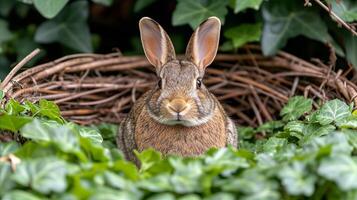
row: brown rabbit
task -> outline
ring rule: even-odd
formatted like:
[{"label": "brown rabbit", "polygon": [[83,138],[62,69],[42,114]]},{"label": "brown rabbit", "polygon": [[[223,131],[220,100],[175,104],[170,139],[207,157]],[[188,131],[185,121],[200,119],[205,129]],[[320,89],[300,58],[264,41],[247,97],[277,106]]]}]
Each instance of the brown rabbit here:
[{"label": "brown rabbit", "polygon": [[117,139],[118,146],[129,160],[136,161],[133,150],[141,151],[151,147],[165,154],[171,154],[183,156],[194,156],[202,154],[211,147],[221,148],[230,145],[237,147],[238,136],[234,124],[224,111],[221,105],[214,95],[209,92],[202,82],[206,67],[212,63],[217,53],[221,24],[219,18],[211,17],[205,21],[195,30],[188,44],[185,59],[180,60],[176,59],[174,48],[170,38],[159,24],[147,16],[140,20],[139,25],[142,43],[147,59],[155,68],[159,80],[156,86],[144,94],[141,98],[137,100],[128,116],[121,124]]}]

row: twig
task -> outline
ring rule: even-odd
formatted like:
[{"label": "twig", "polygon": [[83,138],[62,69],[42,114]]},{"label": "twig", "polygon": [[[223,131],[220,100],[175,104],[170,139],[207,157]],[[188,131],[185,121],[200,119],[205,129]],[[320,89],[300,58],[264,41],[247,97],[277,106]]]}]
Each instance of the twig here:
[{"label": "twig", "polygon": [[357,36],[357,33],[353,27],[348,24],[344,21],[336,14],[327,6],[319,0],[313,0],[317,3],[330,14],[331,18],[335,20],[335,21],[343,26],[348,30],[355,36]]},{"label": "twig", "polygon": [[33,51],[18,63],[11,71],[6,77],[2,83],[0,85],[0,89],[4,89],[5,87],[8,83],[21,68],[27,63],[35,56],[40,52],[40,49],[36,49]]}]

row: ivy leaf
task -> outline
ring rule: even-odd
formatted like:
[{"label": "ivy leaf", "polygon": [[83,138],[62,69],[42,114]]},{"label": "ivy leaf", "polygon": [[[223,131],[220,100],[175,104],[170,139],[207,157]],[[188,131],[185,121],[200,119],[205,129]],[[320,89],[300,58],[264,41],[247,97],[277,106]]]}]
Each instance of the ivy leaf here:
[{"label": "ivy leaf", "polygon": [[140,198],[136,197],[136,194],[133,194],[126,191],[115,190],[108,188],[103,188],[105,187],[100,188],[100,187],[93,191],[93,195],[88,198],[88,200],[123,200],[134,199],[138,199]]},{"label": "ivy leaf", "polygon": [[5,114],[0,115],[0,130],[7,130],[15,132],[17,131],[26,124],[32,121],[32,118],[30,117],[16,116]]},{"label": "ivy leaf", "polygon": [[311,196],[313,193],[315,189],[316,176],[310,175],[307,170],[305,165],[301,163],[297,162],[293,162],[291,165],[285,166],[279,171],[278,175],[281,180],[284,187],[287,191],[289,194],[296,195],[300,195]]},{"label": "ivy leaf", "polygon": [[62,192],[67,188],[66,178],[67,170],[65,162],[56,158],[50,157],[46,157],[48,158],[39,159],[23,160],[17,167],[17,169],[13,177],[16,182],[21,185],[29,187],[36,191],[44,194],[48,194],[51,192]]},{"label": "ivy leaf", "polygon": [[5,106],[5,112],[6,110],[7,114],[12,115],[17,115],[25,110],[25,107],[20,104],[19,102],[14,100],[15,99],[10,99]]},{"label": "ivy leaf", "polygon": [[1,0],[0,3],[0,15],[5,16],[3,17],[7,17],[15,5],[16,3],[16,1],[12,0]]},{"label": "ivy leaf", "polygon": [[336,99],[334,100],[329,101],[322,106],[316,117],[316,118],[321,125],[325,125],[329,124],[333,122],[339,122],[345,119],[350,116],[351,116],[351,111],[349,106],[344,102],[340,100]]},{"label": "ivy leaf", "polygon": [[265,153],[269,153],[271,155],[275,154],[277,152],[285,146],[287,145],[287,140],[285,139],[274,137],[270,137],[263,146],[263,148]]},{"label": "ivy leaf", "polygon": [[353,35],[349,32],[345,30],[344,30],[342,35],[343,35],[345,50],[346,57],[350,64],[351,63],[356,69],[357,67],[357,37]]},{"label": "ivy leaf", "polygon": [[45,100],[46,99],[41,99],[39,102],[39,112],[40,114],[58,122],[63,123],[64,121],[61,116],[60,110],[59,108],[54,102]]},{"label": "ivy leaf", "polygon": [[357,5],[356,1],[351,0],[347,0],[339,1],[334,0],[330,2],[330,4],[333,12],[334,12],[341,18],[345,21],[348,22],[352,22],[356,20],[357,20]]},{"label": "ivy leaf", "polygon": [[141,165],[141,170],[145,171],[153,167],[155,164],[156,163],[161,160],[161,153],[155,151],[154,149],[150,148],[138,153],[136,150],[135,154],[140,161]]},{"label": "ivy leaf", "polygon": [[134,8],[134,12],[137,12],[135,13],[139,12],[150,5],[156,2],[158,0],[137,0],[135,3]]},{"label": "ivy leaf", "polygon": [[262,24],[258,23],[256,24],[244,24],[228,29],[224,34],[225,37],[231,40],[234,48],[238,48],[249,42],[255,42],[260,40],[261,34]]},{"label": "ivy leaf", "polygon": [[34,5],[36,9],[40,12],[41,15],[49,19],[55,17],[64,7],[68,2],[70,0],[57,0],[53,1],[49,0],[33,0]]},{"label": "ivy leaf", "polygon": [[114,0],[91,0],[94,2],[105,6],[109,6],[112,5],[113,1]]},{"label": "ivy leaf", "polygon": [[235,192],[240,191],[244,194],[241,199],[248,200],[248,199],[261,200],[265,200],[267,199],[272,200],[276,200],[281,199],[279,193],[276,191],[277,187],[277,183],[271,179],[267,179],[267,177],[260,173],[255,169],[250,169],[245,171],[244,171],[242,175],[238,178],[231,180],[223,180],[220,182],[218,182],[218,185],[221,186],[221,190],[224,191]]},{"label": "ivy leaf", "polygon": [[61,13],[54,18],[41,24],[38,28],[35,34],[35,41],[41,43],[49,43],[58,42],[72,49],[82,52],[92,52],[92,47],[89,29],[86,22],[88,18],[88,1],[75,1],[67,6]]},{"label": "ivy leaf", "polygon": [[347,118],[338,122],[337,125],[338,127],[342,128],[353,129],[357,129],[357,117],[355,116],[351,116]]},{"label": "ivy leaf", "polygon": [[[5,42],[11,39],[13,36],[8,27],[8,25],[7,21],[0,19],[0,45],[4,42]],[[1,49],[0,52],[1,54]]]},{"label": "ivy leaf", "polygon": [[280,114],[283,118],[283,120],[288,121],[295,120],[299,118],[305,113],[310,112],[312,108],[312,101],[311,99],[307,99],[301,96],[297,96],[290,98],[288,102],[283,108],[280,113]]},{"label": "ivy leaf", "polygon": [[172,17],[172,24],[175,26],[186,24],[188,24],[194,29],[202,22],[208,18],[212,16],[217,16],[221,21],[224,25],[224,21],[226,14],[227,16],[228,11],[226,7],[229,3],[228,0],[222,0],[218,1],[214,0],[198,0],[194,1],[190,0],[178,0],[178,3]]},{"label": "ivy leaf", "polygon": [[90,139],[93,143],[98,144],[99,144],[103,142],[103,138],[97,129],[88,127],[85,127],[77,126],[77,129],[82,138],[83,137]]},{"label": "ivy leaf", "polygon": [[262,14],[264,21],[263,34],[261,43],[264,55],[274,55],[281,47],[285,46],[288,39],[301,35],[324,43],[328,42],[332,42],[332,38],[328,33],[327,28],[325,24],[320,17],[317,12],[313,12],[313,10],[303,7],[303,3],[297,1],[275,0],[271,0],[263,4],[262,9]]},{"label": "ivy leaf", "polygon": [[353,158],[346,155],[335,155],[335,156],[324,159],[321,163],[318,169],[318,173],[322,176],[329,180],[336,182],[340,189],[344,190],[345,191],[352,189],[357,189],[357,160],[354,156]]},{"label": "ivy leaf", "polygon": [[53,143],[58,145],[58,147],[64,151],[69,151],[75,149],[77,149],[78,145],[78,141],[76,135],[73,134],[71,130],[67,127],[66,126],[51,122],[40,121],[39,119],[34,119],[31,123],[27,124],[22,128],[20,132],[23,137],[31,139],[37,141],[42,141],[53,142]]},{"label": "ivy leaf", "polygon": [[237,13],[242,11],[248,8],[251,8],[257,10],[259,9],[261,4],[262,4],[263,0],[231,0],[230,2],[230,6],[234,11],[234,13]]},{"label": "ivy leaf", "polygon": [[11,165],[9,163],[1,162],[0,163],[0,196],[9,192],[7,191],[14,187],[15,182],[14,184],[13,180],[10,179],[11,173]]},{"label": "ivy leaf", "polygon": [[3,196],[2,200],[33,200],[40,200],[42,199],[29,192],[19,190],[15,190],[7,193]]},{"label": "ivy leaf", "polygon": [[4,143],[0,143],[0,157],[3,156],[7,155],[11,153],[13,153],[19,148],[19,144],[13,141],[13,142]]},{"label": "ivy leaf", "polygon": [[174,195],[170,193],[161,193],[163,194],[158,194],[150,196],[151,197],[146,200],[174,200],[176,199]]},{"label": "ivy leaf", "polygon": [[283,127],[284,127],[284,123],[281,121],[270,121],[268,122],[267,122],[259,126],[256,130],[257,132],[261,132],[265,131],[266,132],[271,133]]}]

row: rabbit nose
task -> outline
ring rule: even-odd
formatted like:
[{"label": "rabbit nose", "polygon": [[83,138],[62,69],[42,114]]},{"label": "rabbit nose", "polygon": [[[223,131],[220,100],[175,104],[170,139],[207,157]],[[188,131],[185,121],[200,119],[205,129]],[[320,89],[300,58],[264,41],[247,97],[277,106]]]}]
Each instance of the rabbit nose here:
[{"label": "rabbit nose", "polygon": [[170,101],[168,105],[168,108],[172,111],[177,113],[181,113],[182,112],[188,108],[188,106],[187,102],[183,99],[174,99]]}]

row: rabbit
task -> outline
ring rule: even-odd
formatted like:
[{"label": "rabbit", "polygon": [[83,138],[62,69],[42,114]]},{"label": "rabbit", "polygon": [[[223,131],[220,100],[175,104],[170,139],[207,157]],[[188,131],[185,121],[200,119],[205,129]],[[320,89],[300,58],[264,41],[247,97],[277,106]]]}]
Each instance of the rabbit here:
[{"label": "rabbit", "polygon": [[209,92],[202,81],[206,67],[212,63],[217,53],[219,41],[221,23],[217,17],[211,17],[199,25],[190,38],[186,51],[185,58],[180,60],[176,58],[173,45],[169,37],[162,27],[151,18],[143,17],[139,22],[141,40],[145,54],[149,62],[154,66],[158,79],[157,84],[136,101],[127,117],[121,122],[117,137],[118,148],[124,153],[126,159],[137,162],[133,150],[141,151],[151,147],[165,155],[176,155],[186,157],[202,155],[207,150],[213,147],[222,148],[230,145],[237,148],[238,136],[234,122],[228,117],[220,103],[213,94]]}]

